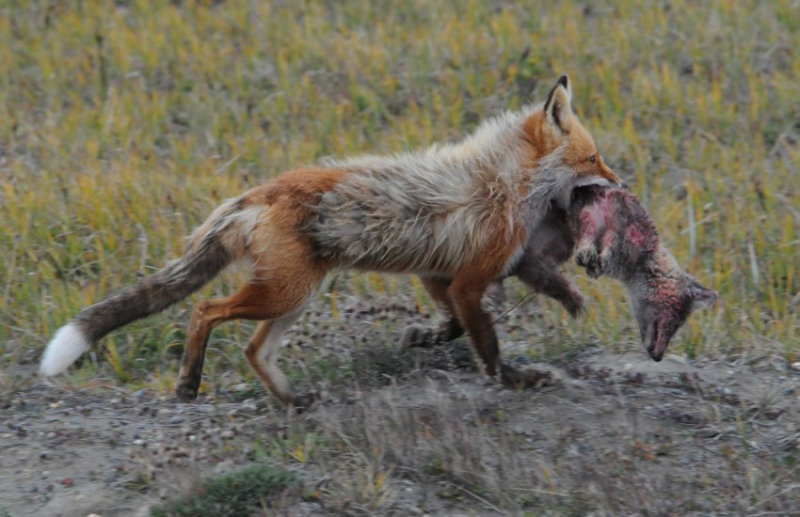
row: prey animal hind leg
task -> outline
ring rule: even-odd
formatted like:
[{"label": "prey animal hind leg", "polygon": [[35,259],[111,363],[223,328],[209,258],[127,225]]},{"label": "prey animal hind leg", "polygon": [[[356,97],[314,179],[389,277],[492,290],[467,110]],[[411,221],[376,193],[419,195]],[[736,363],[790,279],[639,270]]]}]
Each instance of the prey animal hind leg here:
[{"label": "prey animal hind leg", "polygon": [[583,309],[585,302],[583,295],[578,290],[559,270],[557,265],[553,265],[546,257],[531,254],[525,256],[514,272],[523,283],[530,289],[556,300],[569,312],[572,317],[577,317]]},{"label": "prey animal hind leg", "polygon": [[454,304],[448,293],[448,289],[451,283],[450,279],[443,277],[425,277],[420,278],[425,288],[433,300],[440,306],[444,308],[447,319],[438,326],[430,326],[413,324],[406,327],[399,343],[404,348],[421,347],[429,347],[444,344],[464,335],[464,329],[457,317]]}]

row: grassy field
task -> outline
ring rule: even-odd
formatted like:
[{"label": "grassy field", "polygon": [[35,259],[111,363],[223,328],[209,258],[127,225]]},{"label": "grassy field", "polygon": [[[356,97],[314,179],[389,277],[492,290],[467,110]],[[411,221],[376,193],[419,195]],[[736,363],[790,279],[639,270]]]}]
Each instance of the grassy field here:
[{"label": "grassy field", "polygon": [[[574,81],[574,107],[595,136],[607,162],[630,183],[654,217],[665,240],[679,261],[722,296],[718,307],[695,317],[672,349],[689,355],[782,353],[790,361],[797,359],[800,316],[800,151],[797,145],[800,122],[800,10],[791,1],[749,2],[582,2],[561,0],[525,6],[507,2],[95,2],[10,4],[0,15],[0,309],[0,351],[5,362],[35,359],[53,332],[79,310],[164,265],[182,251],[185,237],[221,201],[290,168],[313,163],[322,157],[400,151],[459,138],[486,117],[542,99],[558,74],[569,73]],[[170,349],[181,344],[188,303],[104,341],[99,352],[122,380],[140,380],[176,366]],[[559,344],[591,340],[610,345],[637,340],[621,290],[611,282],[590,282],[580,279],[592,302],[588,316],[573,324],[555,304],[550,318]],[[408,281],[369,276],[336,284],[359,294],[410,292]],[[216,331],[223,343],[242,343],[250,327],[233,324]],[[234,272],[197,296],[231,292],[239,278]]]},{"label": "grassy field", "polygon": [[[690,1],[429,1],[104,1],[0,3],[0,365],[7,372],[36,361],[53,332],[84,307],[158,269],[182,252],[186,236],[222,201],[285,170],[332,156],[396,152],[460,138],[485,118],[530,102],[540,102],[562,72],[573,78],[574,108],[595,137],[606,162],[629,183],[653,216],[665,242],[683,266],[721,295],[716,307],[695,315],[670,350],[688,357],[749,361],[766,356],[789,363],[800,359],[800,7],[795,0]],[[178,364],[190,302],[103,339],[92,359],[68,375],[78,387],[101,374],[134,387],[170,389]],[[592,280],[575,270],[578,283],[589,300],[589,312],[577,322],[550,301],[541,321],[547,332],[526,352],[535,359],[546,359],[598,344],[618,352],[639,349],[639,337],[620,284]],[[431,314],[433,305],[410,278],[346,274],[317,303],[338,318],[341,299],[411,296],[422,313]],[[211,386],[223,371],[237,374],[232,382],[256,382],[239,350],[253,327],[248,323],[233,323],[216,330],[207,364]],[[194,300],[231,293],[243,275],[232,270],[203,290]],[[511,304],[525,292],[519,285],[508,284]],[[14,382],[0,376],[0,392]],[[308,372],[291,364],[295,378]]]}]

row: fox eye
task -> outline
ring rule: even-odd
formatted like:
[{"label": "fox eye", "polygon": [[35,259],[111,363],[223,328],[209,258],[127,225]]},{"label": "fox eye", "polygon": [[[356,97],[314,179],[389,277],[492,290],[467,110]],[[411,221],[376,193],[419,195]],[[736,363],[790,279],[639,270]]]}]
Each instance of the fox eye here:
[{"label": "fox eye", "polygon": [[589,157],[589,161],[591,164],[595,164],[596,162],[596,155],[593,155]]}]

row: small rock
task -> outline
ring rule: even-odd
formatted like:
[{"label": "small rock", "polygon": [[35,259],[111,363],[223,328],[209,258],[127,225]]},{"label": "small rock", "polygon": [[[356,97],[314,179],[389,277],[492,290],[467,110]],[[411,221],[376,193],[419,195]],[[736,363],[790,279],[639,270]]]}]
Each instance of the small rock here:
[{"label": "small rock", "polygon": [[791,363],[790,368],[796,371],[800,371],[800,361],[795,362]]},{"label": "small rock", "polygon": [[74,486],[74,482],[72,478],[69,477],[62,479],[60,482],[61,485],[68,487],[72,487]]},{"label": "small rock", "polygon": [[182,423],[185,419],[182,417],[175,415],[176,416],[172,416],[168,421],[168,424],[175,424]]},{"label": "small rock", "polygon": [[135,445],[141,446],[145,446],[146,442],[144,440],[140,439],[137,439],[133,441],[134,446]]},{"label": "small rock", "polygon": [[671,361],[675,363],[683,365],[687,365],[688,363],[686,357],[680,355],[672,354],[668,354],[665,359],[668,361]]}]

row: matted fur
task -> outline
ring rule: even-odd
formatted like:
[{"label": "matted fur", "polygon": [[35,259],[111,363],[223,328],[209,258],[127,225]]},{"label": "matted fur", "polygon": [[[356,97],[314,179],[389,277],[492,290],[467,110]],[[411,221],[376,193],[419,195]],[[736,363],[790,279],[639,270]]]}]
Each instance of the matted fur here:
[{"label": "matted fur", "polygon": [[388,157],[369,156],[343,161],[330,161],[325,165],[348,172],[347,176],[331,191],[324,194],[316,208],[318,219],[311,230],[322,255],[342,266],[353,266],[364,269],[403,272],[451,274],[475,258],[500,229],[506,241],[510,241],[516,226],[523,225],[526,232],[538,223],[550,201],[565,191],[569,192],[576,179],[575,173],[562,164],[560,148],[535,164],[530,162],[530,148],[523,135],[523,125],[541,105],[486,121],[470,136],[458,144],[434,146],[425,151]]}]

